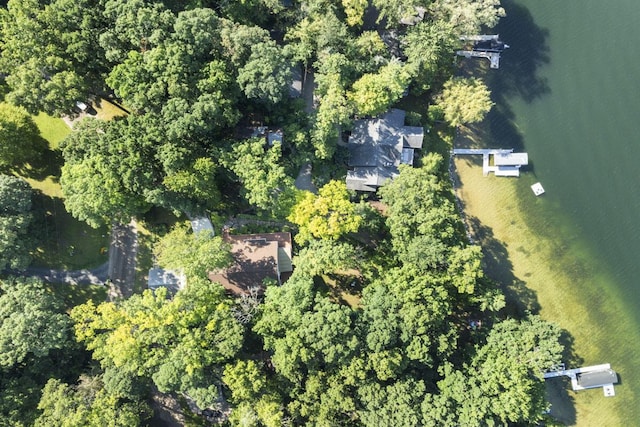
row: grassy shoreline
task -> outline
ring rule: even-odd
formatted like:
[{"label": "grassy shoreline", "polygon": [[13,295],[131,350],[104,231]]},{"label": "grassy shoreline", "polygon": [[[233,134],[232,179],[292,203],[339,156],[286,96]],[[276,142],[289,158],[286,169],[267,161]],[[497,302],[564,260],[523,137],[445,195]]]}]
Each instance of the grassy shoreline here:
[{"label": "grassy shoreline", "polygon": [[637,329],[629,317],[621,316],[623,303],[613,287],[601,285],[610,280],[605,271],[595,264],[593,254],[582,245],[579,232],[573,229],[570,222],[562,223],[562,219],[552,215],[554,208],[552,201],[542,198],[536,198],[528,187],[535,179],[529,173],[518,179],[483,177],[481,165],[471,158],[457,158],[454,163],[459,180],[456,190],[472,233],[483,248],[487,275],[504,284],[509,303],[507,314],[519,314],[525,311],[539,312],[542,317],[557,324],[568,332],[567,339],[571,352],[566,356],[571,367],[609,362],[620,374],[623,384],[616,387],[616,398],[605,398],[600,389],[576,393],[570,390],[570,386],[561,382],[548,383],[549,398],[553,404],[552,414],[568,425],[591,426],[613,426],[626,425],[636,409],[632,387],[624,387],[624,380],[633,383],[633,367],[637,365],[637,356],[624,354],[623,344],[625,339],[637,339]]}]

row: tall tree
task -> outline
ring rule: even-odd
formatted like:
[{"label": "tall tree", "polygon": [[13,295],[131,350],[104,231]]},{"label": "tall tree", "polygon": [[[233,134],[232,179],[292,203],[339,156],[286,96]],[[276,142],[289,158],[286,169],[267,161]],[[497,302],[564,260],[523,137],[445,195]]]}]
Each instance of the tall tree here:
[{"label": "tall tree", "polygon": [[22,269],[26,268],[31,261],[30,249],[29,228],[32,219],[31,210],[31,203],[32,189],[27,182],[14,176],[0,174],[0,270],[5,268]]},{"label": "tall tree", "polygon": [[453,202],[453,196],[450,189],[437,174],[442,163],[442,157],[437,154],[429,153],[423,161],[425,165],[419,168],[405,167],[401,166],[399,176],[382,187],[379,191],[384,203],[388,205],[387,216],[387,223],[393,237],[394,248],[400,252],[415,237],[419,235],[432,235],[445,243],[452,242],[456,232],[460,230],[461,224]]},{"label": "tall tree", "polygon": [[284,55],[281,49],[272,41],[269,42],[256,44],[251,47],[251,53],[245,65],[238,70],[238,77],[237,81],[247,98],[256,100],[270,104],[275,104],[279,102],[287,95],[292,78],[291,70],[291,66],[288,60]]},{"label": "tall tree", "polygon": [[107,424],[114,427],[131,427],[142,425],[142,422],[150,417],[151,411],[147,404],[130,396],[117,396],[109,393],[105,390],[100,377],[81,376],[79,385],[68,385],[57,379],[50,379],[45,386],[38,408],[41,412],[34,425],[38,427],[46,427],[54,425],[64,427],[100,427]]},{"label": "tall tree", "polygon": [[471,35],[476,34],[484,27],[492,28],[496,25],[501,17],[505,16],[505,11],[500,5],[500,0],[461,0],[457,1],[449,0],[433,0],[429,6],[429,10],[432,16],[437,20],[441,20],[447,22],[452,25],[457,36],[464,35]]},{"label": "tall tree", "polygon": [[5,103],[0,103],[0,168],[8,168],[18,166],[28,162],[40,154],[36,152],[37,142],[40,137],[40,133],[30,114],[24,108],[15,106]]},{"label": "tall tree", "polygon": [[29,358],[37,359],[47,356],[50,352],[65,346],[69,337],[71,323],[69,317],[63,313],[60,301],[51,294],[38,280],[10,280],[0,282],[0,348],[0,367],[5,369],[19,365]]},{"label": "tall tree", "polygon": [[319,191],[318,195],[307,192],[302,200],[295,205],[289,219],[300,227],[295,239],[298,243],[303,244],[313,239],[326,239],[335,240],[344,234],[357,231],[363,219],[356,211],[356,206],[352,203],[344,182],[334,180],[324,185]]},{"label": "tall tree", "polygon": [[183,394],[191,398],[202,408],[213,407],[217,400],[222,366],[233,358],[241,347],[243,339],[243,327],[234,319],[221,287],[205,279],[192,281],[171,300],[167,299],[165,289],[144,292],[118,304],[103,303],[96,307],[92,302],[73,308],[71,315],[76,323],[75,328],[77,339],[84,342],[93,355],[108,372],[144,377],[152,380],[161,392],[174,392]]},{"label": "tall tree", "polygon": [[494,104],[491,100],[490,96],[490,92],[486,85],[479,79],[475,78],[466,78],[454,77],[445,83],[442,93],[436,103],[443,109],[445,119],[453,126],[482,121]]},{"label": "tall tree", "polygon": [[[533,423],[540,421],[548,405],[545,398],[545,389],[542,372],[560,361],[562,350],[560,342],[560,329],[534,315],[520,322],[512,319],[501,322],[492,329],[485,344],[479,347],[470,364],[461,371],[455,371],[449,364],[443,367],[444,379],[437,384],[441,392],[435,399],[435,406],[447,407],[448,421],[443,425],[458,425],[483,426],[488,424]],[[427,414],[438,413],[431,409],[423,408]]]},{"label": "tall tree", "polygon": [[194,235],[186,226],[178,224],[156,244],[154,251],[160,266],[167,269],[182,270],[188,280],[206,278],[209,271],[227,266],[231,260],[228,244],[224,243],[220,237],[214,237],[205,232]]},{"label": "tall tree", "polygon": [[58,0],[43,3],[36,0],[10,0],[0,14],[1,27],[0,71],[7,75],[6,81],[10,89],[6,99],[15,104],[23,106],[31,112],[45,111],[51,114],[70,113],[78,100],[86,99],[91,90],[102,90],[101,75],[105,70],[104,54],[98,44],[98,37],[103,26],[99,2],[95,0]]},{"label": "tall tree", "polygon": [[384,112],[395,102],[401,98],[409,83],[410,79],[410,75],[406,68],[399,62],[393,61],[383,67],[375,74],[369,73],[364,75],[353,84],[352,90],[348,95],[350,100],[355,104],[355,108],[358,114],[366,116],[379,114]]},{"label": "tall tree", "polygon": [[243,194],[249,203],[278,217],[286,217],[289,213],[296,200],[297,191],[294,186],[294,180],[286,174],[285,170],[281,163],[282,153],[281,143],[276,143],[270,147],[265,147],[265,138],[254,138],[234,144],[231,151],[228,155],[226,162],[228,166],[240,179],[243,185]]},{"label": "tall tree", "polygon": [[407,57],[408,66],[412,71],[414,78],[412,82],[412,89],[420,94],[434,87],[438,87],[450,78],[453,71],[453,63],[451,59],[451,53],[459,45],[459,40],[454,34],[452,26],[446,22],[440,21],[429,21],[425,20],[408,28],[403,38],[403,51]]}]

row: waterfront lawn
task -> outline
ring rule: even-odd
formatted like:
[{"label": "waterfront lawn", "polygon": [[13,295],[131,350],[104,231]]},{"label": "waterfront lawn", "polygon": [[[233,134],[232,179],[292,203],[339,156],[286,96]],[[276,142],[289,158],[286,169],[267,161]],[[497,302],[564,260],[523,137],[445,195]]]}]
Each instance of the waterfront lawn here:
[{"label": "waterfront lawn", "polygon": [[[567,349],[563,360],[570,368],[609,362],[618,372],[639,356],[627,354],[624,348],[610,345],[617,340],[637,340],[638,334],[637,327],[618,314],[615,296],[610,293],[606,284],[609,279],[602,266],[598,266],[594,256],[573,237],[576,233],[571,223],[550,213],[554,211],[550,198],[536,198],[529,188],[536,178],[528,173],[515,180],[491,176],[483,177],[481,167],[464,158],[454,160],[460,180],[458,193],[461,197],[466,218],[483,250],[486,274],[501,284],[507,298],[506,315],[515,317],[531,312],[540,314],[544,319],[554,322],[566,331],[563,343]],[[633,404],[634,397],[628,387],[616,385],[616,398],[603,398],[601,389],[574,392],[560,380],[547,383],[548,398],[552,404],[551,415],[568,425],[625,425],[618,417],[624,406]]]}]

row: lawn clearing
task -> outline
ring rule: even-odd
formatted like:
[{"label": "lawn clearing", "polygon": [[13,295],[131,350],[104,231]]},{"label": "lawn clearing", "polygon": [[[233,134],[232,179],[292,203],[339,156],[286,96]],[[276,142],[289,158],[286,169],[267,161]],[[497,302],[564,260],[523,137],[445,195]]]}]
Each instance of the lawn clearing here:
[{"label": "lawn clearing", "polygon": [[45,284],[55,295],[63,301],[66,309],[69,310],[76,306],[87,302],[91,299],[96,305],[105,301],[107,296],[107,289],[105,286],[97,285],[75,285],[64,283],[57,283],[55,284]]},{"label": "lawn clearing", "polygon": [[43,138],[49,142],[49,148],[53,150],[57,149],[60,143],[67,135],[71,133],[71,130],[61,118],[55,118],[44,113],[41,113],[33,117],[34,121],[38,127]]},{"label": "lawn clearing", "polygon": [[107,227],[93,229],[83,222],[76,220],[65,210],[63,200],[58,197],[53,197],[38,192],[34,198],[33,205],[34,220],[38,237],[38,246],[34,254],[33,266],[72,270],[87,268],[94,268],[108,261],[108,251],[110,234]]},{"label": "lawn clearing", "polygon": [[60,143],[71,131],[63,120],[42,113],[34,117],[42,136],[49,143],[49,148],[32,165],[25,178],[36,192],[33,201],[33,211],[35,232],[34,237],[38,240],[33,262],[33,266],[72,270],[97,267],[108,260],[109,232],[106,227],[96,230],[71,216],[64,207],[63,196],[59,181],[60,169],[64,161],[58,148]]},{"label": "lawn clearing", "polygon": [[333,298],[342,303],[344,303],[355,309],[360,308],[362,285],[362,277],[359,271],[355,269],[350,269],[345,271],[340,271],[328,274],[323,274],[321,277],[322,282],[324,283],[330,292]]},{"label": "lawn clearing", "polygon": [[110,120],[116,117],[122,117],[127,115],[128,113],[123,109],[117,105],[107,100],[100,98],[93,103],[93,107],[97,113],[94,117],[101,120]]}]

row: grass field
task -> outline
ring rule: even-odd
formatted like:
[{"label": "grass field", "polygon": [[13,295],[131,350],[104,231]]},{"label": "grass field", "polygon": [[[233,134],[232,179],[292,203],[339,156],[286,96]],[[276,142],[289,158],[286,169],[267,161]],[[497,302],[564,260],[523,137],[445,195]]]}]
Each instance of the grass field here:
[{"label": "grass field", "polygon": [[95,285],[72,285],[64,283],[65,284],[47,284],[48,288],[52,290],[64,303],[67,310],[69,310],[76,306],[92,300],[96,305],[105,301],[107,294],[107,289],[105,286]]},{"label": "grass field", "polygon": [[70,270],[95,267],[107,261],[107,250],[109,243],[109,233],[106,227],[96,230],[72,217],[65,209],[59,180],[62,157],[58,148],[60,143],[71,131],[63,120],[42,113],[34,117],[43,138],[47,141],[49,148],[31,167],[32,173],[25,177],[36,191],[33,203],[35,226],[39,243],[34,255],[34,266],[69,269]]},{"label": "grass field", "polygon": [[48,141],[50,150],[54,150],[57,149],[60,143],[67,135],[71,133],[71,130],[62,119],[52,117],[44,113],[41,113],[33,117],[33,118],[40,131],[43,138]]}]

